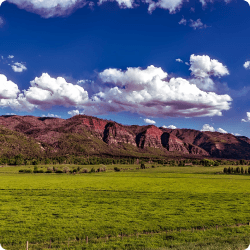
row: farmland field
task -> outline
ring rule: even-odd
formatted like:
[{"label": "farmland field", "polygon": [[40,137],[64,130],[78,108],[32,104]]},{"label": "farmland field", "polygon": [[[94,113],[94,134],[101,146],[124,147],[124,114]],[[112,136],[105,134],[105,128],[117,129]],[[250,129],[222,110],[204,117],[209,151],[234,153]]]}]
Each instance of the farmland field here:
[{"label": "farmland field", "polygon": [[[114,165],[109,165],[106,172],[73,174],[17,173],[21,169],[33,168],[32,166],[4,167],[0,168],[0,243],[6,250],[17,249],[25,249],[26,241],[29,241],[29,249],[188,249],[246,249],[250,242],[250,187],[250,175],[230,175],[222,174],[223,167],[181,167],[157,166],[156,168],[138,169],[138,165],[120,165],[121,172],[113,172]],[[49,166],[37,166],[44,169]],[[76,167],[67,165],[70,169]],[[85,167],[91,169],[93,165]],[[85,243],[88,236],[88,244]]]}]

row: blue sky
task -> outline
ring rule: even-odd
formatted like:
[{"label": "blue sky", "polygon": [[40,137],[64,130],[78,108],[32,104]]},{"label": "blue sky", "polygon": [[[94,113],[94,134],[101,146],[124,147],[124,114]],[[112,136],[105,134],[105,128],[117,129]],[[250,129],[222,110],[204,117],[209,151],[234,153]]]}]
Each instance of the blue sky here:
[{"label": "blue sky", "polygon": [[8,0],[4,1],[0,0],[0,65],[0,115],[10,114],[44,116],[58,116],[68,118],[75,114],[82,113],[116,121],[123,124],[137,124],[141,125],[153,123],[157,126],[170,125],[180,128],[187,128],[234,133],[250,137],[250,102],[248,97],[250,89],[250,4],[243,0],[220,1],[194,0],[187,1],[179,0],[146,0],[142,1],[124,0],[94,2],[83,0]]}]

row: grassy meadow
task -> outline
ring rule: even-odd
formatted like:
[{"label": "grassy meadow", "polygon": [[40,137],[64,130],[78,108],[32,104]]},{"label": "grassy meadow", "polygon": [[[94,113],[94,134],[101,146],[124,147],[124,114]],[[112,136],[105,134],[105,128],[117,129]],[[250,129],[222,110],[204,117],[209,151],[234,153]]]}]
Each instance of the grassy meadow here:
[{"label": "grassy meadow", "polygon": [[[33,166],[5,166],[0,168],[0,244],[7,250],[18,249],[26,249],[26,241],[29,241],[29,249],[184,249],[246,249],[250,242],[250,186],[250,175],[233,175],[221,174],[225,166],[215,167],[187,166],[183,167],[158,166],[151,168],[152,164],[148,164],[146,169],[138,169],[140,165],[107,165],[106,172],[73,174],[37,173],[19,173],[19,169],[33,169]],[[56,165],[57,169],[62,169],[66,166],[70,169],[78,167],[74,165]],[[38,169],[47,169],[48,165],[39,165]],[[83,167],[88,169],[101,167],[92,165]],[[121,168],[121,172],[114,172],[114,166]],[[88,244],[85,243],[88,236]]]}]

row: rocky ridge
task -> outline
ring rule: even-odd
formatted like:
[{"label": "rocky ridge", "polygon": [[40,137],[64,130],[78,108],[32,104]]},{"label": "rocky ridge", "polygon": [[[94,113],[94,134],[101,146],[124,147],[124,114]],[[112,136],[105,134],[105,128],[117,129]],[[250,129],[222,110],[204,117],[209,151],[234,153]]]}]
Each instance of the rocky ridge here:
[{"label": "rocky ridge", "polygon": [[78,115],[66,120],[58,118],[51,118],[28,116],[0,116],[0,125],[34,140],[41,146],[41,150],[45,151],[50,149],[50,152],[55,152],[63,154],[67,153],[66,143],[68,148],[74,147],[75,152],[85,154],[88,146],[93,148],[96,153],[112,151],[116,148],[122,148],[124,154],[132,155],[128,151],[126,145],[130,145],[133,151],[142,153],[147,152],[151,149],[156,149],[163,155],[167,156],[171,153],[178,153],[178,155],[238,159],[250,159],[250,139],[243,136],[235,136],[231,134],[224,134],[217,132],[205,132],[189,129],[175,129],[159,128],[153,125],[143,126],[125,126],[115,122],[84,115]]}]

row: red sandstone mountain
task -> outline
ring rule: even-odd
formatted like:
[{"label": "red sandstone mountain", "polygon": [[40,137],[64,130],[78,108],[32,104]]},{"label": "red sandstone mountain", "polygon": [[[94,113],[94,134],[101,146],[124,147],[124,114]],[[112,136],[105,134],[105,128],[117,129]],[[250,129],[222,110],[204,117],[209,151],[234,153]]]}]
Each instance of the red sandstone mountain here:
[{"label": "red sandstone mountain", "polygon": [[[46,154],[50,156],[57,155],[75,154],[80,155],[107,155],[140,157],[141,156],[177,156],[192,157],[196,156],[203,157],[228,158],[235,159],[250,159],[250,139],[243,136],[235,136],[231,134],[224,134],[216,132],[202,132],[190,129],[173,129],[159,128],[153,125],[143,126],[125,126],[118,123],[89,116],[79,115],[66,120],[57,118],[42,118],[30,116],[0,116],[0,124],[4,129],[2,133],[6,133],[6,128],[16,133],[12,136],[22,136],[38,144],[42,154]],[[8,147],[7,139],[5,139],[5,143],[2,143],[2,147]],[[0,135],[6,138],[6,135],[1,134],[0,130]],[[21,144],[15,147],[21,148]]]}]

